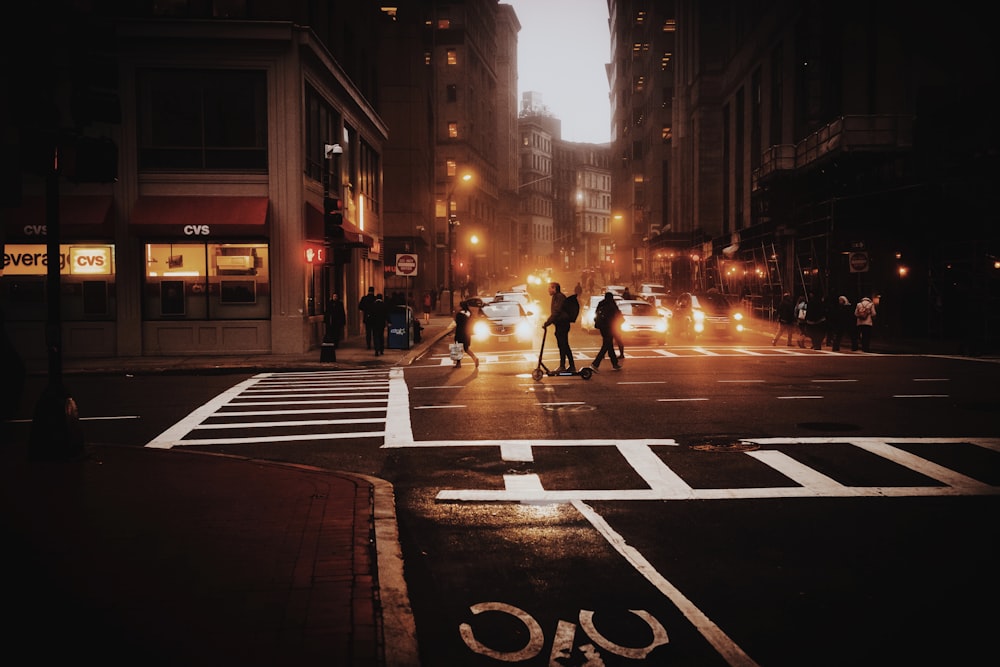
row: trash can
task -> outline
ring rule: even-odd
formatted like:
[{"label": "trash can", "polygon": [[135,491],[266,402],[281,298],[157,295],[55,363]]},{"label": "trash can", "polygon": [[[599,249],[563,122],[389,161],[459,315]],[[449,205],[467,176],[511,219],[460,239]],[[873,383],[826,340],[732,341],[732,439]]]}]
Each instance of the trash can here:
[{"label": "trash can", "polygon": [[386,347],[393,349],[399,349],[408,350],[412,345],[412,326],[413,318],[412,309],[408,306],[396,306],[390,310],[388,318],[388,337],[386,343]]}]

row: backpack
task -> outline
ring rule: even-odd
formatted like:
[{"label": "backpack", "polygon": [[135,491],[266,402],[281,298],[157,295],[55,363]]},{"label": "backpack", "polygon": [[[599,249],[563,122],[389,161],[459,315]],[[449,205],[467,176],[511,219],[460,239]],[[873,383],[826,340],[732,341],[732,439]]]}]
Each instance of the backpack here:
[{"label": "backpack", "polygon": [[608,313],[607,311],[606,302],[602,300],[595,308],[594,321],[594,328],[601,330],[608,324]]},{"label": "backpack", "polygon": [[566,314],[569,322],[576,322],[578,318],[580,310],[580,306],[578,298],[576,294],[574,294],[567,297],[564,302],[564,311]]}]

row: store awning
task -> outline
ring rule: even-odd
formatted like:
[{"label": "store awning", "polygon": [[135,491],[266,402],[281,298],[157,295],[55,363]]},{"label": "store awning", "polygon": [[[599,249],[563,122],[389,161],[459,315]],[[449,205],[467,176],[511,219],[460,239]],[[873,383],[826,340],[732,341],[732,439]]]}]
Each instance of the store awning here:
[{"label": "store awning", "polygon": [[231,196],[143,196],[138,199],[130,217],[130,230],[137,235],[194,238],[210,238],[266,235],[267,214],[269,201],[267,197]]},{"label": "store awning", "polygon": [[[334,245],[352,247],[364,247],[371,248],[374,244],[374,238],[345,219],[343,222],[344,238],[331,241]],[[306,239],[321,241],[325,240],[323,212],[312,204],[306,204]]]},{"label": "store awning", "polygon": [[[60,240],[65,239],[73,240],[89,238],[98,239],[109,239],[115,236],[111,214],[113,201],[113,197],[109,195],[93,196],[75,195],[59,196]],[[8,241],[36,241],[47,238],[46,199],[42,196],[28,196],[23,198],[21,207],[10,209],[4,227]]]}]

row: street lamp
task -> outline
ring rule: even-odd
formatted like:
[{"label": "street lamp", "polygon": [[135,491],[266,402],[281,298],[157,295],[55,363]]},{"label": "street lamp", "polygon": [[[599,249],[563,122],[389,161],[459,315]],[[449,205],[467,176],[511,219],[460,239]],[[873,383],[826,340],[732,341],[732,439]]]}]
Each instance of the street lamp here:
[{"label": "street lamp", "polygon": [[447,194],[447,210],[446,210],[448,229],[448,266],[449,312],[454,312],[454,239],[455,232],[453,228],[460,224],[456,216],[452,212],[452,200],[454,192],[459,182],[469,182],[472,178],[472,174],[466,173],[454,181]]}]

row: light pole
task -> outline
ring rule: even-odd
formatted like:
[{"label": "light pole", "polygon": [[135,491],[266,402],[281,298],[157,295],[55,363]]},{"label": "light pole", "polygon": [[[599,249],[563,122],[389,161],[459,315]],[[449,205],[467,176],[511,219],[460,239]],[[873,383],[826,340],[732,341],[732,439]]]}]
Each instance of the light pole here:
[{"label": "light pole", "polygon": [[456,216],[452,212],[452,200],[454,192],[459,182],[469,182],[472,178],[471,174],[467,173],[462,175],[454,181],[447,194],[447,208],[446,212],[448,229],[448,265],[447,263],[448,273],[449,309],[450,313],[454,312],[454,236],[455,233],[454,228],[460,224]]}]

